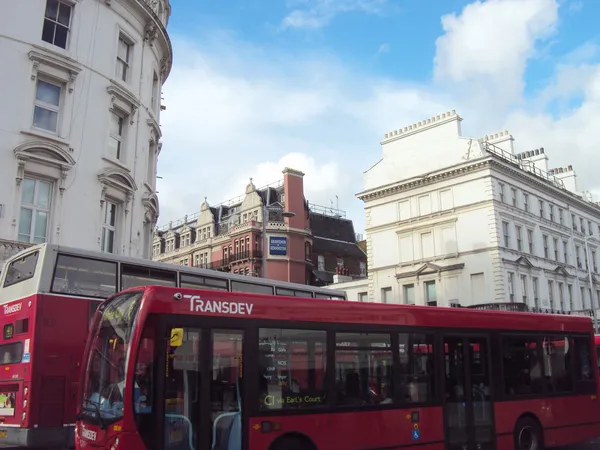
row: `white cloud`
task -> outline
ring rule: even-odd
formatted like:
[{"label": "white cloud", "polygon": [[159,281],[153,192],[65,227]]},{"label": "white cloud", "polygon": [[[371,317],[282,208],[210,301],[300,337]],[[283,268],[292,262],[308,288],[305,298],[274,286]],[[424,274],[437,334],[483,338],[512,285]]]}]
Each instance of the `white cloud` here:
[{"label": "white cloud", "polygon": [[391,47],[389,43],[385,43],[381,44],[376,53],[376,55],[387,53],[390,51]]},{"label": "white cloud", "polygon": [[[595,155],[598,151],[595,123],[600,115],[600,67],[591,46],[559,60],[555,74],[544,89],[525,102],[522,96],[523,76],[529,60],[535,58],[538,44],[554,32],[557,19],[556,2],[552,0],[490,0],[471,4],[458,15],[444,16],[444,36],[438,38],[435,65],[435,81],[416,84],[367,76],[326,55],[278,52],[244,43],[231,34],[219,33],[192,43],[172,35],[178,59],[164,90],[167,111],[162,115],[163,149],[159,162],[161,214],[161,224],[197,211],[205,196],[214,204],[242,194],[250,176],[258,186],[282,179],[281,170],[287,166],[304,171],[306,196],[311,203],[326,205],[338,194],[340,205],[355,222],[355,228],[359,233],[364,225],[363,204],[353,196],[362,189],[362,173],[381,157],[381,149],[378,143],[385,132],[450,109],[456,109],[465,119],[463,128],[466,134],[480,136],[492,131],[507,129],[515,136],[518,151],[545,146],[554,166],[573,164],[578,172],[580,187],[600,192]],[[317,4],[309,0],[299,0],[310,8]],[[565,108],[556,108],[556,101],[564,102]]]},{"label": "white cloud", "polygon": [[466,6],[460,15],[449,14],[442,17],[443,35],[436,41],[435,78],[442,83],[452,82],[461,85],[463,94],[476,90],[480,99],[482,94],[487,101],[494,101],[494,106],[507,106],[520,98],[524,85],[523,77],[528,59],[535,55],[537,44],[553,34],[558,18],[558,4],[556,0],[489,0],[485,2],[477,1]]},{"label": "white cloud", "polygon": [[321,28],[329,24],[337,15],[350,12],[357,11],[372,14],[376,14],[380,13],[388,0],[308,0],[303,2],[304,8],[296,8],[287,16],[282,20],[282,29],[291,28],[316,29]]}]

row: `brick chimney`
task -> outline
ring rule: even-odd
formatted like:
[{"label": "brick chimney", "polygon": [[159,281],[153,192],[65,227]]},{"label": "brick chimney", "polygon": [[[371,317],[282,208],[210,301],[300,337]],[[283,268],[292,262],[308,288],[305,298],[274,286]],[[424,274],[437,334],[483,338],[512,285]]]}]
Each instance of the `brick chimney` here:
[{"label": "brick chimney", "polygon": [[284,219],[287,222],[291,228],[305,229],[307,221],[304,205],[303,179],[304,173],[298,170],[289,168],[285,168],[282,172],[284,176],[284,189],[285,211],[295,213],[294,217]]}]

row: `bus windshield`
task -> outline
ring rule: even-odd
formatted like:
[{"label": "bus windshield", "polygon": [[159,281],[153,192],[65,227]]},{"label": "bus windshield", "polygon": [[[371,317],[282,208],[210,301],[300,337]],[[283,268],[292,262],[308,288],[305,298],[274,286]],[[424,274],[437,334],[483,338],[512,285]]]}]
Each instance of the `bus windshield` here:
[{"label": "bus windshield", "polygon": [[84,380],[81,410],[81,415],[87,419],[97,421],[102,426],[123,418],[124,395],[127,363],[133,331],[143,292],[134,292],[119,295],[109,300],[99,308],[93,327],[92,338],[86,360],[87,364]]}]

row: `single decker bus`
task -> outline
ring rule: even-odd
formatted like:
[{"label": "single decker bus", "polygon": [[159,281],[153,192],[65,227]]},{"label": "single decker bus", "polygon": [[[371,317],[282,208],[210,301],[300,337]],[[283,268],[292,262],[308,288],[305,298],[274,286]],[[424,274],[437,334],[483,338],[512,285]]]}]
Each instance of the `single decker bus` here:
[{"label": "single decker bus", "polygon": [[583,442],[600,436],[600,399],[592,322],[589,317],[431,307],[269,297],[261,295],[152,286],[127,290],[111,297],[96,311],[84,355],[75,440],[78,450],[362,450],[413,448],[436,450],[533,450]]},{"label": "single decker bus", "polygon": [[8,260],[0,276],[0,328],[3,332],[0,343],[0,444],[39,448],[61,448],[74,446],[74,430],[81,362],[93,314],[100,303],[112,294],[134,286],[153,285],[260,293],[264,295],[281,295],[345,299],[344,292],[210,270],[123,257],[105,253],[91,252],[59,246],[42,244],[28,248]]}]

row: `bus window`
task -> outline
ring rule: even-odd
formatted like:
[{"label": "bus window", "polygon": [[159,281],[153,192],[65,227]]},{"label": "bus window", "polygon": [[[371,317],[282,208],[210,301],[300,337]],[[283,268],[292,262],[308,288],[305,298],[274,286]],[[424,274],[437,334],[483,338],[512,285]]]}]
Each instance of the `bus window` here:
[{"label": "bus window", "polygon": [[116,292],[117,280],[117,264],[114,262],[75,256],[63,254],[59,254],[52,281],[51,292],[56,293],[63,293],[103,299],[108,297]]},{"label": "bus window", "polygon": [[434,401],[434,389],[435,385],[434,376],[434,334],[399,333],[399,351],[401,388],[403,391],[400,396],[402,402],[411,403],[421,403]]},{"label": "bus window", "polygon": [[133,287],[153,285],[176,287],[176,272],[174,271],[159,270],[146,267],[129,265],[123,264],[121,267],[121,290],[124,290]]},{"label": "bus window", "polygon": [[20,363],[22,357],[23,345],[21,341],[10,343],[8,344],[0,345],[0,364],[13,364]]},{"label": "bus window", "polygon": [[37,251],[10,262],[6,270],[6,276],[4,284],[4,287],[8,287],[29,279],[33,278],[38,260],[39,252]]},{"label": "bus window", "polygon": [[326,402],[325,394],[326,354],[326,332],[318,330],[280,329],[264,329],[259,329],[259,358],[258,362],[259,380],[259,406],[261,410],[296,409],[304,409],[324,406]]},{"label": "bus window", "polygon": [[276,295],[287,296],[303,297],[308,298],[312,298],[312,293],[310,292],[305,291],[288,289],[280,288],[276,288]]},{"label": "bus window", "polygon": [[315,293],[315,298],[326,299],[342,300],[346,300],[346,298],[342,296],[335,295],[331,295]]},{"label": "bus window", "polygon": [[28,333],[29,324],[29,320],[30,319],[26,318],[24,319],[16,320],[15,325],[15,333],[18,334]]},{"label": "bus window", "polygon": [[180,287],[185,288],[198,288],[210,290],[219,290],[228,291],[228,284],[226,279],[221,279],[180,273]]},{"label": "bus window", "polygon": [[362,406],[391,403],[393,398],[393,389],[391,339],[390,335],[386,334],[358,333],[336,333],[336,350],[335,354],[336,372],[336,404],[346,406]]},{"label": "bus window", "polygon": [[262,294],[273,295],[273,287],[271,286],[262,285],[231,280],[231,292],[240,292]]}]

